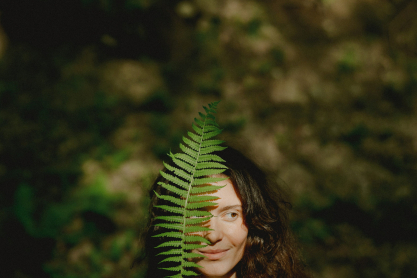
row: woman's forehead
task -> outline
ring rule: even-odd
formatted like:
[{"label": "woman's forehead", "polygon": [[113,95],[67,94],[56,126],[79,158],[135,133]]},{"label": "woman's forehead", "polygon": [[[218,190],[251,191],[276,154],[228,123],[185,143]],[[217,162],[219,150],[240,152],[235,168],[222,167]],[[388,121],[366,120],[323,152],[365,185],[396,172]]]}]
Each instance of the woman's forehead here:
[{"label": "woman's forehead", "polygon": [[215,200],[219,207],[226,206],[242,205],[241,204],[241,202],[235,190],[233,183],[230,179],[214,183],[211,184],[216,185],[225,185],[224,187],[219,190],[208,195],[219,197],[219,199]]}]

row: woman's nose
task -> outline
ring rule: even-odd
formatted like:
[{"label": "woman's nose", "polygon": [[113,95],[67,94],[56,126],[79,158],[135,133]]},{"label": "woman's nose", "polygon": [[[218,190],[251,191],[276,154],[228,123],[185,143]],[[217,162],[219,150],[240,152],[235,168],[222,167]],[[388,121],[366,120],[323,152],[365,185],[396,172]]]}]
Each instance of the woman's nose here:
[{"label": "woman's nose", "polygon": [[213,244],[221,240],[223,236],[223,234],[220,223],[218,223],[218,219],[215,217],[214,217],[210,219],[209,223],[208,228],[213,229],[212,231],[207,231],[204,237],[208,240]]}]

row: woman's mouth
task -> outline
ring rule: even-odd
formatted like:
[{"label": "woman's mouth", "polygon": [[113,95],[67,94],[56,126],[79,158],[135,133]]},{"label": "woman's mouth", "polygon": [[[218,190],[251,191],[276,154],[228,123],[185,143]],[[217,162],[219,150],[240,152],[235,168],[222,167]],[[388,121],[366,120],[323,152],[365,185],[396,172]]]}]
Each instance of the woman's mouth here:
[{"label": "woman's mouth", "polygon": [[207,250],[197,251],[200,253],[205,256],[210,260],[218,260],[224,256],[225,256],[228,250],[229,249],[217,249],[215,250]]}]

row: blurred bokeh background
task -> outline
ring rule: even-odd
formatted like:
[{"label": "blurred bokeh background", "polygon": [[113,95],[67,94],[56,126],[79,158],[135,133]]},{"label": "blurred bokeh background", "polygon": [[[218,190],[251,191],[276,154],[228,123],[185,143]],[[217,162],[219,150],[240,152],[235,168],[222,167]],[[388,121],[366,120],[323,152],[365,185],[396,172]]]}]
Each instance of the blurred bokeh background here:
[{"label": "blurred bokeh background", "polygon": [[170,150],[177,151],[181,138],[202,106],[212,101],[221,100],[217,121],[224,129],[223,138],[253,158],[287,187],[293,204],[292,225],[300,243],[307,266],[316,277],[330,278],[373,277],[417,277],[417,2],[408,0],[74,0],[1,0],[0,7],[0,247],[2,253],[0,277],[24,278],[43,277],[65,278],[86,277],[142,277],[146,264],[130,267],[135,256],[142,252],[137,236],[145,224],[147,213],[147,191]]}]

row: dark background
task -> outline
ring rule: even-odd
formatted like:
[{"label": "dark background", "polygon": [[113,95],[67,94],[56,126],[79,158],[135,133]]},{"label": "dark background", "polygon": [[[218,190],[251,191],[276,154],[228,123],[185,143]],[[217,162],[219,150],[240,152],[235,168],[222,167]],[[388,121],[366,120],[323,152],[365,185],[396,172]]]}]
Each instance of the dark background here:
[{"label": "dark background", "polygon": [[371,277],[417,277],[417,187],[417,16],[417,2],[404,0],[220,0],[1,0],[0,8],[0,249],[3,253],[0,270],[0,277],[26,278],[39,277],[142,277],[144,265],[130,266],[135,256],[141,253],[137,235],[144,226],[147,210],[146,192],[170,150],[178,152],[178,144],[202,105],[220,99],[218,122],[224,129],[223,138],[252,157],[284,185],[290,193],[293,205],[292,226],[300,242],[307,266],[316,277],[332,278]]}]

